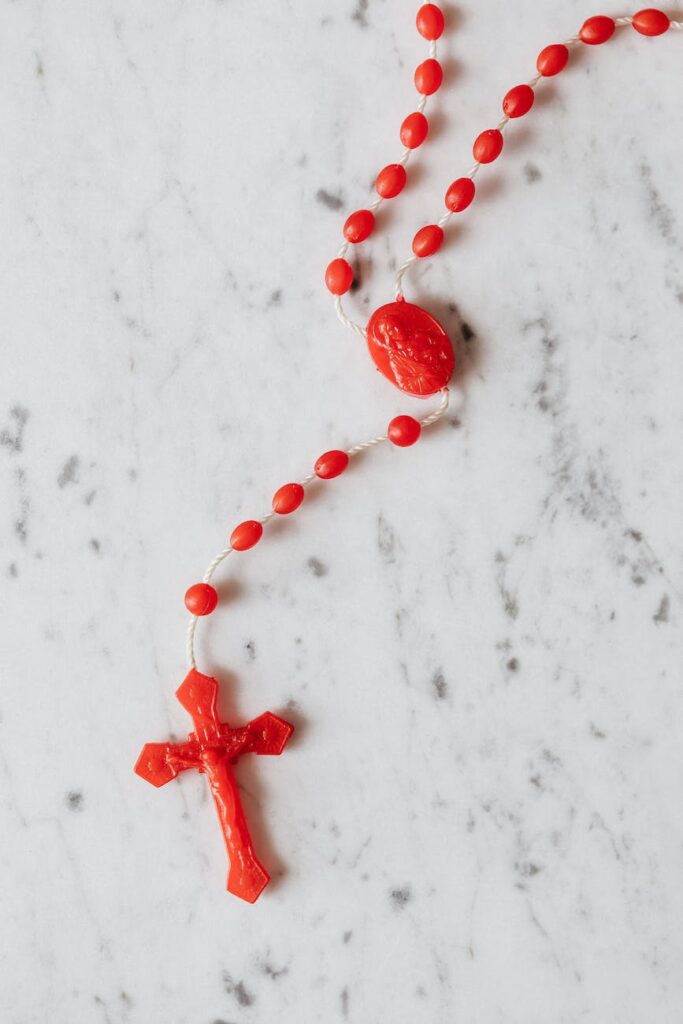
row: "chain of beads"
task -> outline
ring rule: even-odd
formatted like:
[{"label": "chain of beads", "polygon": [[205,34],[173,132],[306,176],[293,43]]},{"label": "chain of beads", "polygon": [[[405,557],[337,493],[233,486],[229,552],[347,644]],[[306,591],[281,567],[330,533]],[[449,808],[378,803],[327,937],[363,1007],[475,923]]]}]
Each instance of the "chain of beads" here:
[{"label": "chain of beads", "polygon": [[316,460],[312,472],[299,481],[284,484],[273,495],[270,511],[259,519],[251,519],[241,522],[232,530],[228,545],[214,557],[207,568],[202,581],[191,586],[185,594],[185,605],[192,616],[187,631],[187,657],[190,668],[196,668],[194,645],[195,634],[198,618],[212,613],[218,605],[218,593],[211,583],[212,578],[219,565],[233,552],[245,551],[253,547],[260,541],[267,523],[277,516],[289,515],[297,510],[304,501],[306,487],[315,480],[331,480],[341,475],[348,467],[351,459],[367,449],[388,441],[394,445],[403,448],[411,446],[417,442],[423,429],[434,423],[443,416],[449,406],[449,392],[446,387],[441,394],[441,402],[435,411],[419,420],[407,415],[399,415],[392,419],[388,425],[386,433],[359,443],[348,449],[335,449],[325,452]]},{"label": "chain of beads", "polygon": [[[599,15],[587,19],[578,34],[561,43],[548,45],[539,53],[536,64],[537,73],[526,83],[515,86],[507,92],[502,102],[503,118],[495,128],[485,130],[478,135],[473,146],[474,164],[466,176],[457,179],[450,184],[445,194],[446,213],[435,222],[420,228],[413,238],[412,253],[397,270],[395,281],[395,298],[403,299],[402,284],[404,275],[413,264],[438,252],[444,242],[444,228],[454,214],[463,212],[474,200],[476,189],[474,179],[482,165],[494,162],[501,154],[504,144],[504,133],[509,121],[526,115],[533,106],[536,87],[542,78],[555,76],[565,69],[569,61],[571,49],[578,44],[597,45],[607,42],[618,28],[630,25],[643,36],[659,36],[671,29],[683,30],[683,22],[673,21],[662,10],[646,9],[633,15],[615,18]],[[348,291],[353,281],[353,268],[343,257],[348,247],[343,247],[338,258],[329,265],[326,274],[326,286],[335,296],[335,309],[342,322],[361,336],[365,336],[365,329],[346,315],[341,306],[341,295]],[[346,239],[354,245],[366,239],[370,232],[353,238],[346,234],[346,228],[353,219],[370,211],[359,211],[347,220],[344,230]],[[405,177],[402,186],[390,195],[397,195],[405,183]],[[440,13],[439,24],[443,30],[443,17]],[[420,16],[424,8],[418,12],[418,29]],[[442,82],[439,76],[436,89]]]},{"label": "chain of beads", "polygon": [[435,4],[427,3],[420,7],[416,16],[416,27],[421,36],[429,41],[429,58],[419,65],[414,72],[414,84],[421,97],[416,111],[408,115],[401,124],[399,136],[405,150],[398,163],[386,165],[378,174],[375,183],[376,197],[367,208],[358,210],[350,214],[343,227],[344,243],[325,271],[325,282],[328,289],[335,297],[335,310],[342,323],[364,337],[365,329],[347,316],[342,308],[341,296],[348,291],[353,282],[353,268],[346,258],[350,246],[362,243],[373,233],[375,226],[375,214],[385,201],[396,197],[403,191],[407,180],[406,167],[413,151],[422,145],[428,137],[429,123],[424,113],[428,97],[437,92],[443,82],[443,70],[437,59],[436,42],[444,31],[444,17],[442,12]]},{"label": "chain of beads", "polygon": [[[399,267],[396,277],[396,299],[402,299],[402,277],[415,261],[434,255],[441,247],[444,239],[443,228],[454,213],[463,212],[472,202],[476,192],[474,179],[481,165],[493,162],[500,156],[504,143],[503,133],[509,121],[526,115],[534,104],[535,88],[541,79],[559,74],[567,65],[572,47],[579,43],[595,45],[607,42],[618,28],[629,24],[642,35],[657,36],[671,29],[683,30],[683,21],[672,21],[662,10],[646,9],[630,17],[612,18],[600,15],[587,19],[577,36],[543,49],[537,59],[537,73],[530,81],[509,90],[503,101],[503,118],[496,128],[486,130],[477,137],[473,147],[474,165],[467,175],[452,182],[445,195],[446,213],[437,222],[420,227],[413,240],[413,255]],[[233,529],[228,543],[209,564],[202,580],[186,590],[185,603],[191,617],[187,632],[187,658],[191,668],[196,668],[194,641],[198,619],[212,613],[218,605],[218,594],[211,581],[218,566],[234,551],[247,551],[259,542],[269,521],[275,517],[294,513],[303,503],[307,486],[315,480],[331,480],[343,474],[353,457],[374,446],[388,441],[398,447],[411,447],[419,438],[423,429],[439,420],[449,407],[449,390],[444,387],[439,408],[421,420],[402,414],[391,420],[385,433],[348,448],[327,451],[316,460],[312,472],[299,481],[284,484],[274,494],[269,512],[259,519],[244,520]],[[353,281],[353,269],[345,258],[349,246],[359,244],[371,235],[375,226],[375,213],[385,199],[395,198],[403,189],[407,179],[405,169],[412,151],[424,142],[428,133],[428,123],[424,113],[427,97],[437,91],[442,82],[442,69],[436,58],[436,42],[445,28],[443,14],[434,4],[428,3],[419,8],[416,20],[418,32],[430,42],[429,58],[417,67],[414,75],[415,85],[422,98],[416,111],[406,117],[399,133],[406,150],[399,163],[386,166],[378,175],[375,186],[378,196],[367,208],[350,214],[344,225],[344,244],[325,272],[326,285],[335,297],[335,309],[343,323],[364,337],[365,329],[346,316],[341,305],[341,296],[349,290]]]}]

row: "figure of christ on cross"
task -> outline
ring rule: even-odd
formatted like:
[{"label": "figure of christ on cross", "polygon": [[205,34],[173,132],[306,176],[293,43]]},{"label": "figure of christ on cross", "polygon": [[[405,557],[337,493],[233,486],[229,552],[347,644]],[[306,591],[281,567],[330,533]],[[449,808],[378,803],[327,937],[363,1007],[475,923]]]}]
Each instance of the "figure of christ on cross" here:
[{"label": "figure of christ on cross", "polygon": [[293,731],[294,726],[268,711],[246,725],[234,728],[219,720],[216,706],[218,691],[218,680],[192,669],[176,692],[177,699],[192,717],[194,729],[185,743],[146,743],[135,766],[135,772],[158,788],[174,778],[183,770],[193,768],[206,774],[214,799],[230,862],[226,888],[233,894],[253,904],[269,881],[269,876],[256,856],[242,807],[232,767],[243,753],[280,755]]}]

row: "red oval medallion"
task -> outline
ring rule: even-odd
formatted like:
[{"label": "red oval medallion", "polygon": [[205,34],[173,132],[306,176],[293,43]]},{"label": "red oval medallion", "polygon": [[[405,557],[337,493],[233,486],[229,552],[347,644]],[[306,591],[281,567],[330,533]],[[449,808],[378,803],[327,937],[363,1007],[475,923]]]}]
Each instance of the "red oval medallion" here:
[{"label": "red oval medallion", "polygon": [[436,319],[420,307],[404,301],[395,301],[381,307],[372,314],[367,326],[367,341],[370,354],[379,371],[402,391],[415,396],[425,397],[440,391],[448,384],[454,370],[454,352],[446,332]]}]

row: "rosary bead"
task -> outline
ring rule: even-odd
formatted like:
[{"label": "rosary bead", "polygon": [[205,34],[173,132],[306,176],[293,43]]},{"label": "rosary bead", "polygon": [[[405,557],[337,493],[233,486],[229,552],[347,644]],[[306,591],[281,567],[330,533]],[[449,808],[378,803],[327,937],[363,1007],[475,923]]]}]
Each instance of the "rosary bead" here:
[{"label": "rosary bead", "polygon": [[478,163],[487,164],[494,161],[500,154],[503,148],[503,136],[500,130],[496,129],[490,129],[483,132],[476,138],[473,148],[473,154],[475,159]]},{"label": "rosary bead", "polygon": [[185,603],[186,607],[190,613],[196,616],[204,616],[213,612],[217,606],[218,598],[216,590],[210,585],[206,583],[199,583],[190,587],[185,594]]},{"label": "rosary bead", "polygon": [[395,445],[401,447],[407,447],[412,445],[419,439],[421,432],[421,423],[412,417],[405,415],[400,415],[391,420],[388,426],[387,433],[389,440]]},{"label": "rosary bead", "polygon": [[416,16],[416,25],[419,33],[426,39],[430,41],[437,40],[441,35],[444,29],[444,17],[442,11],[434,4],[429,3],[420,7]]},{"label": "rosary bead", "polygon": [[582,42],[589,45],[596,45],[604,43],[610,39],[614,32],[616,27],[613,18],[601,15],[588,18],[580,30],[579,36]]},{"label": "rosary bead", "polygon": [[420,94],[427,96],[431,95],[439,89],[443,80],[443,71],[440,63],[435,59],[430,59],[426,60],[417,67],[414,74],[414,83],[417,90]]},{"label": "rosary bead", "polygon": [[237,551],[244,551],[253,547],[261,538],[263,534],[263,527],[260,522],[253,520],[248,520],[235,527],[230,537],[230,544],[233,549]]},{"label": "rosary bead", "polygon": [[362,242],[368,238],[374,229],[375,223],[375,217],[371,210],[363,209],[354,212],[347,219],[344,225],[343,234],[346,240],[354,245]]},{"label": "rosary bead", "polygon": [[325,275],[325,282],[328,289],[332,294],[341,295],[347,292],[351,286],[353,279],[353,271],[349,263],[344,258],[336,258],[328,265]]},{"label": "rosary bead", "polygon": [[383,198],[387,199],[396,197],[403,189],[405,185],[407,176],[406,171],[404,166],[400,164],[390,164],[383,168],[378,174],[375,185],[377,193]]},{"label": "rosary bead", "polygon": [[345,471],[349,463],[349,456],[345,451],[339,450],[332,450],[325,453],[318,458],[314,466],[314,473],[321,479],[327,480],[335,478]]},{"label": "rosary bead", "polygon": [[512,118],[517,118],[527,114],[533,105],[535,97],[533,89],[528,84],[523,84],[515,87],[508,91],[504,98],[502,106],[505,116]]},{"label": "rosary bead", "polygon": [[411,150],[417,148],[425,141],[428,133],[428,123],[427,119],[423,113],[417,111],[408,115],[402,123],[400,130],[400,138],[402,143],[406,148]]},{"label": "rosary bead", "polygon": [[553,44],[546,47],[539,53],[536,66],[539,73],[545,77],[549,77],[559,74],[566,66],[569,59],[569,50],[567,46],[563,44]]},{"label": "rosary bead", "polygon": [[274,512],[281,515],[292,513],[301,505],[304,499],[304,489],[302,485],[297,483],[288,483],[277,490],[272,500],[272,507]]},{"label": "rosary bead", "polygon": [[669,18],[664,12],[657,9],[645,9],[635,14],[632,19],[633,28],[640,33],[647,36],[657,36],[666,32],[669,28],[671,23]]},{"label": "rosary bead", "polygon": [[475,183],[470,177],[463,177],[452,182],[447,191],[445,197],[445,205],[451,212],[455,213],[464,211],[471,203],[475,195]]},{"label": "rosary bead", "polygon": [[444,239],[444,233],[442,229],[439,225],[433,224],[422,227],[415,235],[412,244],[412,249],[415,256],[419,258],[424,258],[434,255],[440,248]]}]

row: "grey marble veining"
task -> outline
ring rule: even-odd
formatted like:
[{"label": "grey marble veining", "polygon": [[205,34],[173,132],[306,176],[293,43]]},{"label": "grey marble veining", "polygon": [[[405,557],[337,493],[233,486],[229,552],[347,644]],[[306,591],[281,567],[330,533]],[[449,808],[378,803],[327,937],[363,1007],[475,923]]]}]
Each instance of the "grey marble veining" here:
[{"label": "grey marble veining", "polygon": [[[2,627],[0,655],[1,1000],[3,1024],[576,1024],[679,1024],[683,1010],[683,632],[683,196],[681,192],[683,33],[648,41],[627,30],[543,86],[532,114],[511,128],[501,161],[481,174],[478,202],[451,232],[442,255],[406,279],[406,292],[463,337],[453,411],[413,449],[373,451],[219,575],[222,607],[199,631],[199,665],[224,681],[223,711],[240,722],[270,707],[296,722],[296,739],[280,759],[243,758],[237,770],[256,844],[275,880],[254,908],[224,895],[226,860],[205,780],[189,773],[157,792],[131,773],[142,742],[187,733],[189,720],[172,695],[185,674],[183,596],[238,520],[263,513],[276,486],[305,474],[319,452],[381,432],[391,415],[425,408],[397,394],[374,372],[361,344],[338,324],[320,280],[347,211],[364,205],[375,171],[398,156],[397,125],[415,104],[410,71],[427,49],[412,27],[416,4],[363,0],[346,4],[21,2],[0,4],[1,317],[0,436]],[[539,48],[573,33],[592,9],[582,2],[449,6],[450,31],[440,47],[447,83],[433,104],[432,138],[414,160],[411,188],[381,214],[379,234],[362,252],[362,284],[348,306],[361,319],[386,299],[415,229],[439,214],[446,185],[469,168],[472,136],[498,121],[500,96],[530,75]]]}]

